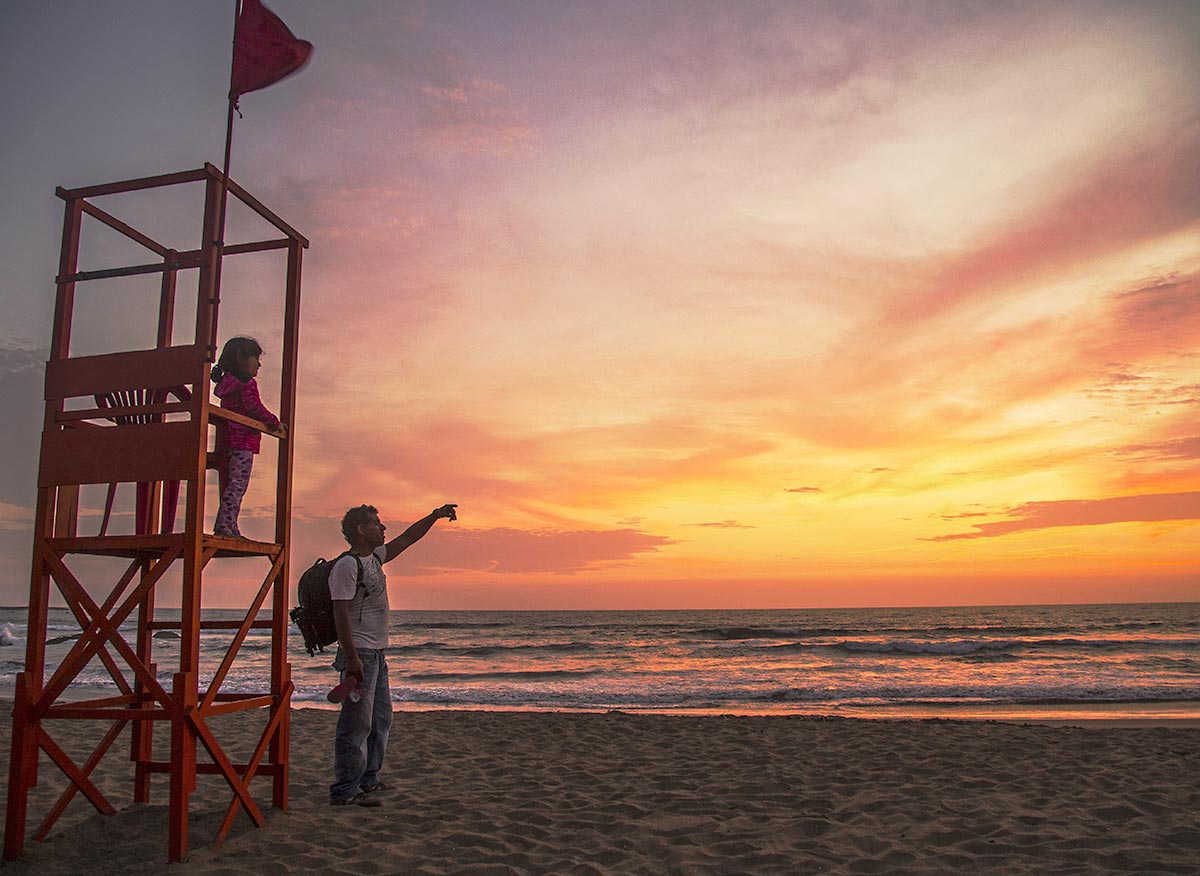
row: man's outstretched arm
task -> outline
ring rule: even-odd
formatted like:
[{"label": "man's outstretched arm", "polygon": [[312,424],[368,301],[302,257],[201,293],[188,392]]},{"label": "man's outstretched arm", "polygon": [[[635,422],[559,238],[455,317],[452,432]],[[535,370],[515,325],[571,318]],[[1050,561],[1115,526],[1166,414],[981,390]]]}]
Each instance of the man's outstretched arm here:
[{"label": "man's outstretched arm", "polygon": [[409,526],[405,531],[385,544],[386,554],[384,562],[390,561],[427,534],[437,520],[443,518],[455,521],[456,517],[455,509],[457,504],[446,504],[436,509],[428,515]]}]

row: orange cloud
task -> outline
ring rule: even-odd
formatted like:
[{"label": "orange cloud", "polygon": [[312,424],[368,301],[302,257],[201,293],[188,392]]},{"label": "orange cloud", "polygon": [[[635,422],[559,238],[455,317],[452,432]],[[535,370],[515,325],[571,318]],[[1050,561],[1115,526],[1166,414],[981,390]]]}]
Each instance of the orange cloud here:
[{"label": "orange cloud", "polygon": [[1193,460],[1200,459],[1200,436],[1187,437],[1149,444],[1133,444],[1124,446],[1113,451],[1114,455],[1129,457],[1141,460]]},{"label": "orange cloud", "polygon": [[1058,527],[1088,526],[1127,522],[1145,522],[1200,519],[1200,492],[1177,493],[1114,497],[1096,500],[1069,500],[1030,502],[1016,506],[1008,511],[1015,519],[974,525],[976,532],[947,535],[923,540],[940,541],[994,537],[1019,532]]}]

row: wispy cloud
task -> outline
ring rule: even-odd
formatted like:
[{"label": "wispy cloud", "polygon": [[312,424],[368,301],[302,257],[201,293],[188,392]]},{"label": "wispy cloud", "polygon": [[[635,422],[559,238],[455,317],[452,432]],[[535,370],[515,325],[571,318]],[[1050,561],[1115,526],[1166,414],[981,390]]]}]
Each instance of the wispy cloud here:
[{"label": "wispy cloud", "polygon": [[15,341],[0,341],[0,377],[19,374],[27,374],[31,372],[39,372],[45,365],[48,355],[45,349],[29,344],[22,344]]},{"label": "wispy cloud", "polygon": [[441,149],[471,153],[498,155],[532,154],[539,139],[537,128],[530,123],[528,109],[515,102],[504,84],[461,70],[456,78],[436,83],[417,84],[418,105],[424,118],[427,135]]},{"label": "wispy cloud", "polygon": [[1132,444],[1121,447],[1113,451],[1114,455],[1142,460],[1193,460],[1200,459],[1200,436],[1191,436],[1147,444]]},{"label": "wispy cloud", "polygon": [[946,535],[923,540],[944,541],[993,537],[1047,528],[1088,526],[1130,522],[1148,522],[1182,520],[1200,520],[1200,492],[1179,493],[1113,497],[1095,500],[1062,500],[1023,503],[1007,511],[1012,519],[974,525],[975,532]]},{"label": "wispy cloud", "polygon": [[33,508],[0,502],[0,530],[19,531],[28,531],[33,523],[34,515]]}]

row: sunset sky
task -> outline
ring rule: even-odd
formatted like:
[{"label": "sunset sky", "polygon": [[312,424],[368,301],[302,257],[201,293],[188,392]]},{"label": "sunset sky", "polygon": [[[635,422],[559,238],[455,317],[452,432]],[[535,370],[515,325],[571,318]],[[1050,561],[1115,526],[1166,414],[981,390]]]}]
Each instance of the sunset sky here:
[{"label": "sunset sky", "polygon": [[[230,175],[312,240],[305,258],[296,459],[293,566],[341,549],[337,521],[349,504],[376,504],[393,535],[443,501],[460,502],[460,515],[388,567],[394,608],[598,608],[773,607],[1200,600],[1200,6],[1185,2],[443,2],[267,0],[315,53],[302,73],[242,99]],[[55,190],[221,163],[233,2],[16,0],[0,35],[2,189],[0,399],[8,413],[0,471],[0,604],[26,602],[41,409],[63,211]],[[256,256],[226,274],[221,331],[255,334],[267,349],[260,381],[269,407],[278,403],[277,257]],[[80,354],[153,345],[133,310],[81,295]],[[113,201],[108,209],[180,249],[198,243],[200,212]],[[253,481],[242,531],[266,537],[270,483]],[[85,238],[86,267],[106,267],[118,250],[101,238]],[[205,601],[239,604],[246,585],[223,576]],[[232,214],[231,240],[253,224]]]}]

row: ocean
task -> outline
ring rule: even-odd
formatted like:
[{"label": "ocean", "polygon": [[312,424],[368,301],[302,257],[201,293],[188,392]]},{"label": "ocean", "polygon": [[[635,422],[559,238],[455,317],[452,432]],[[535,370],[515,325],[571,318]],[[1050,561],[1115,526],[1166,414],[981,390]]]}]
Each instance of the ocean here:
[{"label": "ocean", "polygon": [[[834,714],[872,717],[928,715],[1004,717],[1069,715],[1098,710],[1109,716],[1200,717],[1200,603],[1053,606],[786,610],[571,611],[393,611],[389,675],[396,708],[666,711],[702,714]],[[328,707],[324,694],[336,682],[331,653],[308,656],[294,627],[288,637],[297,706]],[[268,670],[269,638],[266,631],[252,631],[223,690],[241,692],[263,691]],[[24,667],[25,610],[0,608],[0,691],[10,695],[15,674]],[[69,612],[54,610],[50,615],[48,666],[57,665],[80,634]],[[210,678],[233,633],[202,634],[202,664]],[[71,692],[116,689],[99,660],[93,660]],[[178,647],[172,633],[158,633],[155,657],[167,686]],[[237,619],[237,610],[207,610],[206,618]]]}]

